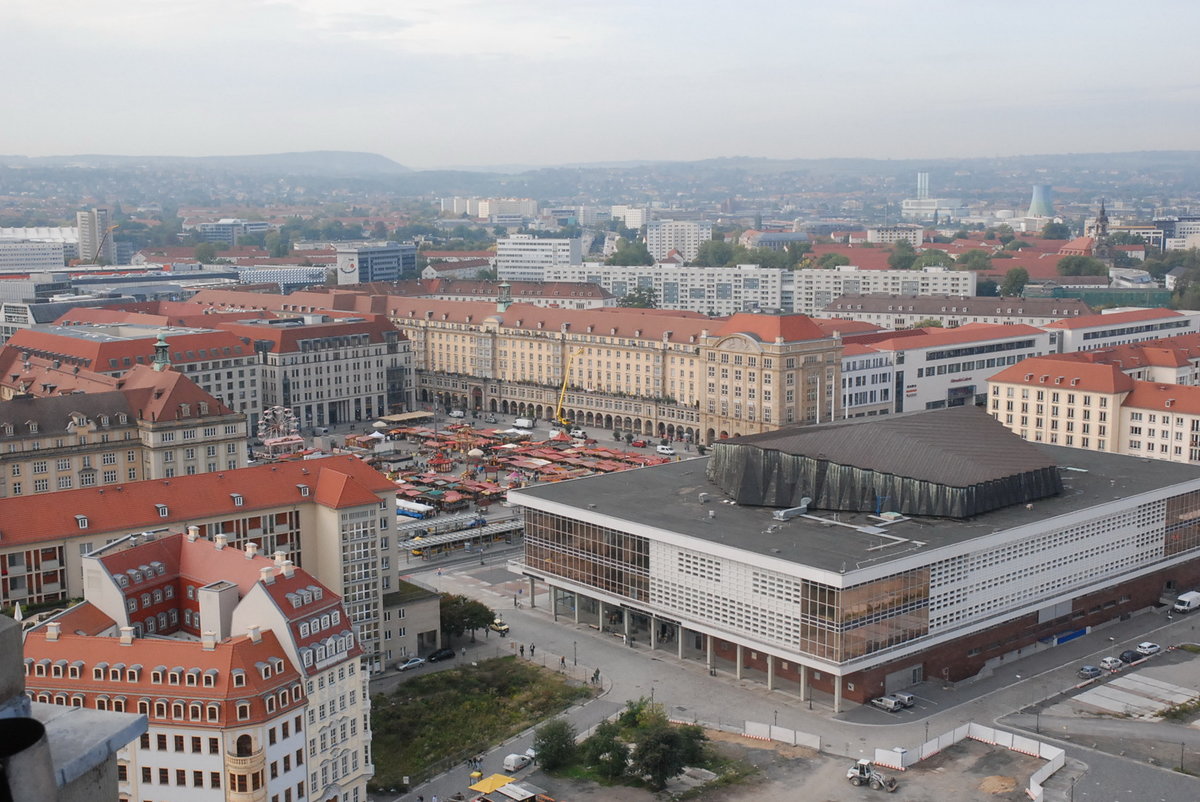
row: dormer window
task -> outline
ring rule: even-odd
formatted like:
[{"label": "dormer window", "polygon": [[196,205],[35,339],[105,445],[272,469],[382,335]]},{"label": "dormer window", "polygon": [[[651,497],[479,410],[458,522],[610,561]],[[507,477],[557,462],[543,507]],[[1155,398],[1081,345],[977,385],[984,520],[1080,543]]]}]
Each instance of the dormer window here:
[{"label": "dormer window", "polygon": [[230,496],[233,501],[234,506],[241,507],[244,503],[244,497],[239,493],[231,493]]},{"label": "dormer window", "polygon": [[88,518],[83,515],[76,515],[75,518],[78,528],[82,530],[88,528]]},{"label": "dormer window", "polygon": [[244,687],[246,683],[246,679],[244,671],[240,669],[236,669],[232,672],[233,684],[234,687]]},{"label": "dormer window", "polygon": [[29,429],[31,434],[36,434],[39,430],[39,423],[32,421],[29,424]]},{"label": "dormer window", "polygon": [[301,497],[308,497],[310,494],[310,489],[308,485],[303,484],[299,484],[295,486],[299,489]]},{"label": "dormer window", "polygon": [[169,513],[169,508],[164,504],[156,504],[155,506],[158,512],[159,517],[164,518],[168,517]]},{"label": "dormer window", "polygon": [[118,422],[121,424],[126,424],[128,421],[128,417],[126,413],[118,413]]}]

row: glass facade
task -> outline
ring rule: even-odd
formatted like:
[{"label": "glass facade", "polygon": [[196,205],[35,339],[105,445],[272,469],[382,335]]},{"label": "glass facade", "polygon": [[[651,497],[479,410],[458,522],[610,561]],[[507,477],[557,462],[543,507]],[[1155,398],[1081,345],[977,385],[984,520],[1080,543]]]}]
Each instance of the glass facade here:
[{"label": "glass facade", "polygon": [[637,601],[648,601],[649,581],[649,544],[646,538],[532,509],[527,509],[525,523],[525,559],[529,568]]},{"label": "glass facade", "polygon": [[1200,490],[1174,496],[1166,500],[1165,541],[1165,557],[1171,557],[1200,547]]}]

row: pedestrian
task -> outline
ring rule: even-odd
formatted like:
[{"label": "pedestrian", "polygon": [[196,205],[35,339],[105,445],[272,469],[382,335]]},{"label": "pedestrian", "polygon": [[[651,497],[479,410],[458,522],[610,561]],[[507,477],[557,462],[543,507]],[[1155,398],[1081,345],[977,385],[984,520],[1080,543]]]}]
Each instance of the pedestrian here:
[{"label": "pedestrian", "polygon": [[536,647],[534,644],[530,644],[530,655],[531,659],[533,658]]},{"label": "pedestrian", "polygon": [[431,802],[439,802],[438,796],[434,794],[431,798]]},{"label": "pedestrian", "polygon": [[423,795],[418,795],[417,800],[417,802],[424,802],[424,798]]},{"label": "pedestrian", "polygon": [[466,649],[464,645],[462,648],[461,646],[461,656],[465,658],[466,653]]},{"label": "pedestrian", "polygon": [[519,648],[520,655],[523,659],[524,658],[525,652],[525,648],[524,644],[521,644]]},{"label": "pedestrian", "polygon": [[566,665],[565,659],[565,655],[560,657],[560,669],[565,669]]}]

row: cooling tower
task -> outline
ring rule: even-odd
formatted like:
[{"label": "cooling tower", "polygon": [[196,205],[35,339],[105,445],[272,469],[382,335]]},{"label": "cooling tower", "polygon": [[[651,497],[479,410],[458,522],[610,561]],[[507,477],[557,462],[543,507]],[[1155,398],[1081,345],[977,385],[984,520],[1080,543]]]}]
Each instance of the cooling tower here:
[{"label": "cooling tower", "polygon": [[1028,217],[1051,217],[1054,215],[1052,205],[1052,197],[1050,185],[1034,185],[1030,205],[1027,214]]}]

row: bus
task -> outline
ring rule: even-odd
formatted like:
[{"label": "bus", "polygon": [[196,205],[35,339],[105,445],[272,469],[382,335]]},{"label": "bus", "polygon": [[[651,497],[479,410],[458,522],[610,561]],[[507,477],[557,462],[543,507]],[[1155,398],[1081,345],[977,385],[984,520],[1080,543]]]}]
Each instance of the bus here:
[{"label": "bus", "polygon": [[397,498],[396,504],[397,510],[397,515],[421,520],[426,519],[433,515],[437,510],[433,507],[428,505]]}]

